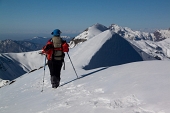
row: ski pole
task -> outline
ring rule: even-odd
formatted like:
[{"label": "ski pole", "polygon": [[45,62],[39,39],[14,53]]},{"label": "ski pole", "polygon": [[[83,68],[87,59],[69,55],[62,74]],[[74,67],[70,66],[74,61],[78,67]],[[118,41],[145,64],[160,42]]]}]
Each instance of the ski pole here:
[{"label": "ski pole", "polygon": [[45,71],[46,61],[46,57],[45,55],[45,60],[44,69],[43,82],[42,88],[41,92],[43,92],[44,83]]},{"label": "ski pole", "polygon": [[69,58],[73,68],[78,79],[78,76],[73,64],[69,55],[67,51],[67,54]]}]

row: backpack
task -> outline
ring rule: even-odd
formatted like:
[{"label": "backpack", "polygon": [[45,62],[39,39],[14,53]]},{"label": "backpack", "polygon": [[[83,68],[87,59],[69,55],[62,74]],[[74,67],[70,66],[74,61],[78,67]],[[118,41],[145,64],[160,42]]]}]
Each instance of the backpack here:
[{"label": "backpack", "polygon": [[45,46],[44,45],[42,53],[45,53],[47,55],[47,59],[50,60],[54,59],[55,60],[64,60],[65,55],[64,52],[68,52],[69,50],[69,46],[66,42],[66,41],[63,40],[59,37],[54,36],[53,38],[49,40]]}]

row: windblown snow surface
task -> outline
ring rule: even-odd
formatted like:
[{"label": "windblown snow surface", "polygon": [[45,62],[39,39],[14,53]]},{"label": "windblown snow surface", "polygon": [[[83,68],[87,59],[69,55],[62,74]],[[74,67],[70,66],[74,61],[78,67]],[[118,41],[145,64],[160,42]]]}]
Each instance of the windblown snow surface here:
[{"label": "windblown snow surface", "polygon": [[[31,73],[24,74],[23,76],[19,78],[13,84],[0,88],[0,112],[3,113],[169,113],[170,111],[170,89],[169,91],[170,85],[170,61],[164,60],[159,61],[145,54],[145,59],[148,58],[148,61],[144,61],[143,56],[139,54],[135,50],[128,42],[118,35],[113,33],[109,29],[92,38],[82,44],[75,47],[69,52],[71,59],[78,74],[79,78],[77,79],[76,75],[73,69],[69,59],[66,54],[65,62],[66,64],[66,70],[61,70],[61,86],[56,89],[51,89],[50,79],[50,75],[48,67],[46,65],[45,70],[42,68]],[[45,62],[37,56],[34,60],[43,64]],[[42,82],[44,73],[45,71],[44,84],[44,88],[42,93]],[[29,58],[22,60],[30,60]]]}]

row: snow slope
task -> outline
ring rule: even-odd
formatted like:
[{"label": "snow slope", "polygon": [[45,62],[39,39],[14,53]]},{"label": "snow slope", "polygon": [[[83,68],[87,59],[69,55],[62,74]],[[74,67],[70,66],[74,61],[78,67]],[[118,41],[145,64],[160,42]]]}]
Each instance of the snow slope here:
[{"label": "snow slope", "polygon": [[[39,68],[44,65],[42,61],[44,61],[44,56],[40,55],[38,50],[33,52],[17,53],[12,53],[0,54],[0,78],[4,80],[12,80],[32,70],[38,69]],[[38,58],[39,60],[36,59]]]},{"label": "snow slope", "polygon": [[141,61],[143,62],[138,62],[116,66],[98,68],[91,70],[82,70],[76,66],[78,74],[82,78],[78,79],[75,79],[76,77],[74,72],[69,62],[66,63],[66,71],[62,71],[62,77],[61,84],[68,83],[56,89],[52,89],[50,82],[48,67],[46,67],[45,75],[45,80],[44,91],[40,93],[42,86],[43,69],[38,70],[32,73],[26,74],[20,78],[14,83],[8,86],[4,87],[0,89],[0,107],[1,113],[9,113],[13,112],[18,113],[24,112],[25,113],[57,113],[55,112],[64,113],[72,112],[77,113],[114,113],[112,112],[121,113],[170,113],[170,96],[169,98],[170,93],[169,89],[170,85],[170,78],[169,74],[170,72],[169,68],[170,64],[168,61]]}]

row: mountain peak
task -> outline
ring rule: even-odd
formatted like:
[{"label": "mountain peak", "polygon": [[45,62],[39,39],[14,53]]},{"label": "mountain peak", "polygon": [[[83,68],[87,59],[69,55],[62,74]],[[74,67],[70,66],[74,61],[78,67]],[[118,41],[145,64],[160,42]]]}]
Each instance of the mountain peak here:
[{"label": "mountain peak", "polygon": [[78,44],[90,39],[99,34],[103,32],[104,31],[108,30],[109,29],[105,26],[101,24],[97,23],[93,25],[85,30],[80,34],[70,41],[70,48],[72,48],[76,46]]},{"label": "mountain peak", "polygon": [[123,31],[132,32],[133,30],[127,27],[122,27],[116,24],[111,24],[109,27],[111,30],[116,32]]},{"label": "mountain peak", "polygon": [[114,27],[120,27],[116,24],[112,24],[109,26]]},{"label": "mountain peak", "polygon": [[108,29],[107,27],[101,24],[97,23],[88,28],[89,29],[96,29],[102,31],[104,31]]}]

